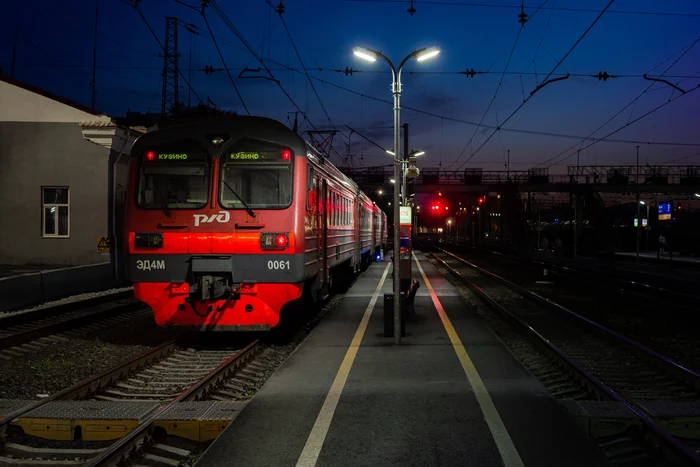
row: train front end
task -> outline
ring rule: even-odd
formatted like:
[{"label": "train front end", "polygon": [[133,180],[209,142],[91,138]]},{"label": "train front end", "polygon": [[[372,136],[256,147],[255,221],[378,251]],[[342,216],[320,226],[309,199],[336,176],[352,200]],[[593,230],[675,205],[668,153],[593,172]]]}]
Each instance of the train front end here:
[{"label": "train front end", "polygon": [[129,278],[134,284],[135,297],[152,307],[157,325],[191,326],[204,330],[267,330],[278,324],[281,310],[285,304],[300,297],[303,291],[304,273],[303,239],[295,234],[300,214],[293,201],[300,198],[294,181],[295,173],[306,173],[294,166],[306,164],[304,145],[299,144],[298,138],[280,123],[199,126],[155,131],[145,135],[135,143],[130,161],[128,193],[134,194],[127,204],[125,225]]}]

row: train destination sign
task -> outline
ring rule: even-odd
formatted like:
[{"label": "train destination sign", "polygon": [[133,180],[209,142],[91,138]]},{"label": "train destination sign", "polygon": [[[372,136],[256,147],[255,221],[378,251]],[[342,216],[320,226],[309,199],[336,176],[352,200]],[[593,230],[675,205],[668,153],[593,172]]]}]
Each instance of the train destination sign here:
[{"label": "train destination sign", "polygon": [[159,159],[157,160],[187,160],[189,156],[188,154],[184,153],[167,153],[165,154],[158,154],[157,158]]},{"label": "train destination sign", "polygon": [[258,160],[265,159],[260,153],[252,152],[239,152],[235,153],[231,153],[229,159],[232,160]]},{"label": "train destination sign", "polygon": [[289,149],[282,149],[280,150],[275,150],[241,151],[228,153],[227,161],[250,161],[273,162],[290,162],[292,154]]},{"label": "train destination sign", "polygon": [[206,155],[202,153],[176,152],[167,152],[147,151],[145,154],[145,160],[148,162],[160,163],[158,162],[201,162],[206,159]]}]

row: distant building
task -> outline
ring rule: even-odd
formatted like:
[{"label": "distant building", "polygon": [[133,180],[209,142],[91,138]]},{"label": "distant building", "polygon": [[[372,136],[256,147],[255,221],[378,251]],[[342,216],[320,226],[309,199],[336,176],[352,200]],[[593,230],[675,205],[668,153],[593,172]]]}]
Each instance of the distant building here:
[{"label": "distant building", "polygon": [[142,131],[118,124],[110,117],[25,83],[0,74],[0,200],[0,265],[84,265],[111,261],[109,254],[98,251],[97,245],[99,237],[114,237],[118,232],[120,206],[123,202],[128,156],[133,141]]}]

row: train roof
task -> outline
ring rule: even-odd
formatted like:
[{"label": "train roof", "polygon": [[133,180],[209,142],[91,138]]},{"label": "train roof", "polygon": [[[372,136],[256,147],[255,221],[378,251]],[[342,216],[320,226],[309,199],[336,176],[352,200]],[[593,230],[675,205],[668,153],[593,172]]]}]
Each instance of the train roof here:
[{"label": "train roof", "polygon": [[132,155],[145,150],[149,146],[166,143],[176,139],[192,138],[198,140],[203,146],[212,151],[218,151],[229,145],[225,143],[220,147],[215,147],[208,137],[223,134],[228,135],[230,140],[234,141],[239,139],[243,136],[279,144],[286,146],[293,150],[295,154],[305,154],[310,161],[341,182],[355,193],[359,193],[362,200],[374,204],[380,212],[384,213],[365,193],[361,191],[355,181],[341,171],[306,140],[279,121],[266,117],[252,116],[226,115],[225,116],[199,117],[185,120],[180,124],[176,122],[164,127],[149,132],[141,136],[135,141],[131,151]]}]

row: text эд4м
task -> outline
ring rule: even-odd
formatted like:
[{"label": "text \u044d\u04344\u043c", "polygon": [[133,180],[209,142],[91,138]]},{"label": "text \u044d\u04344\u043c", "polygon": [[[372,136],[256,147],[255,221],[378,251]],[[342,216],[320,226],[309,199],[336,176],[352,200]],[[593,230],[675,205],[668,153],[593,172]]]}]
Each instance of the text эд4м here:
[{"label": "text \u044d\u04344\u043c", "polygon": [[136,266],[138,270],[153,270],[155,269],[162,270],[166,269],[165,260],[136,260]]}]

